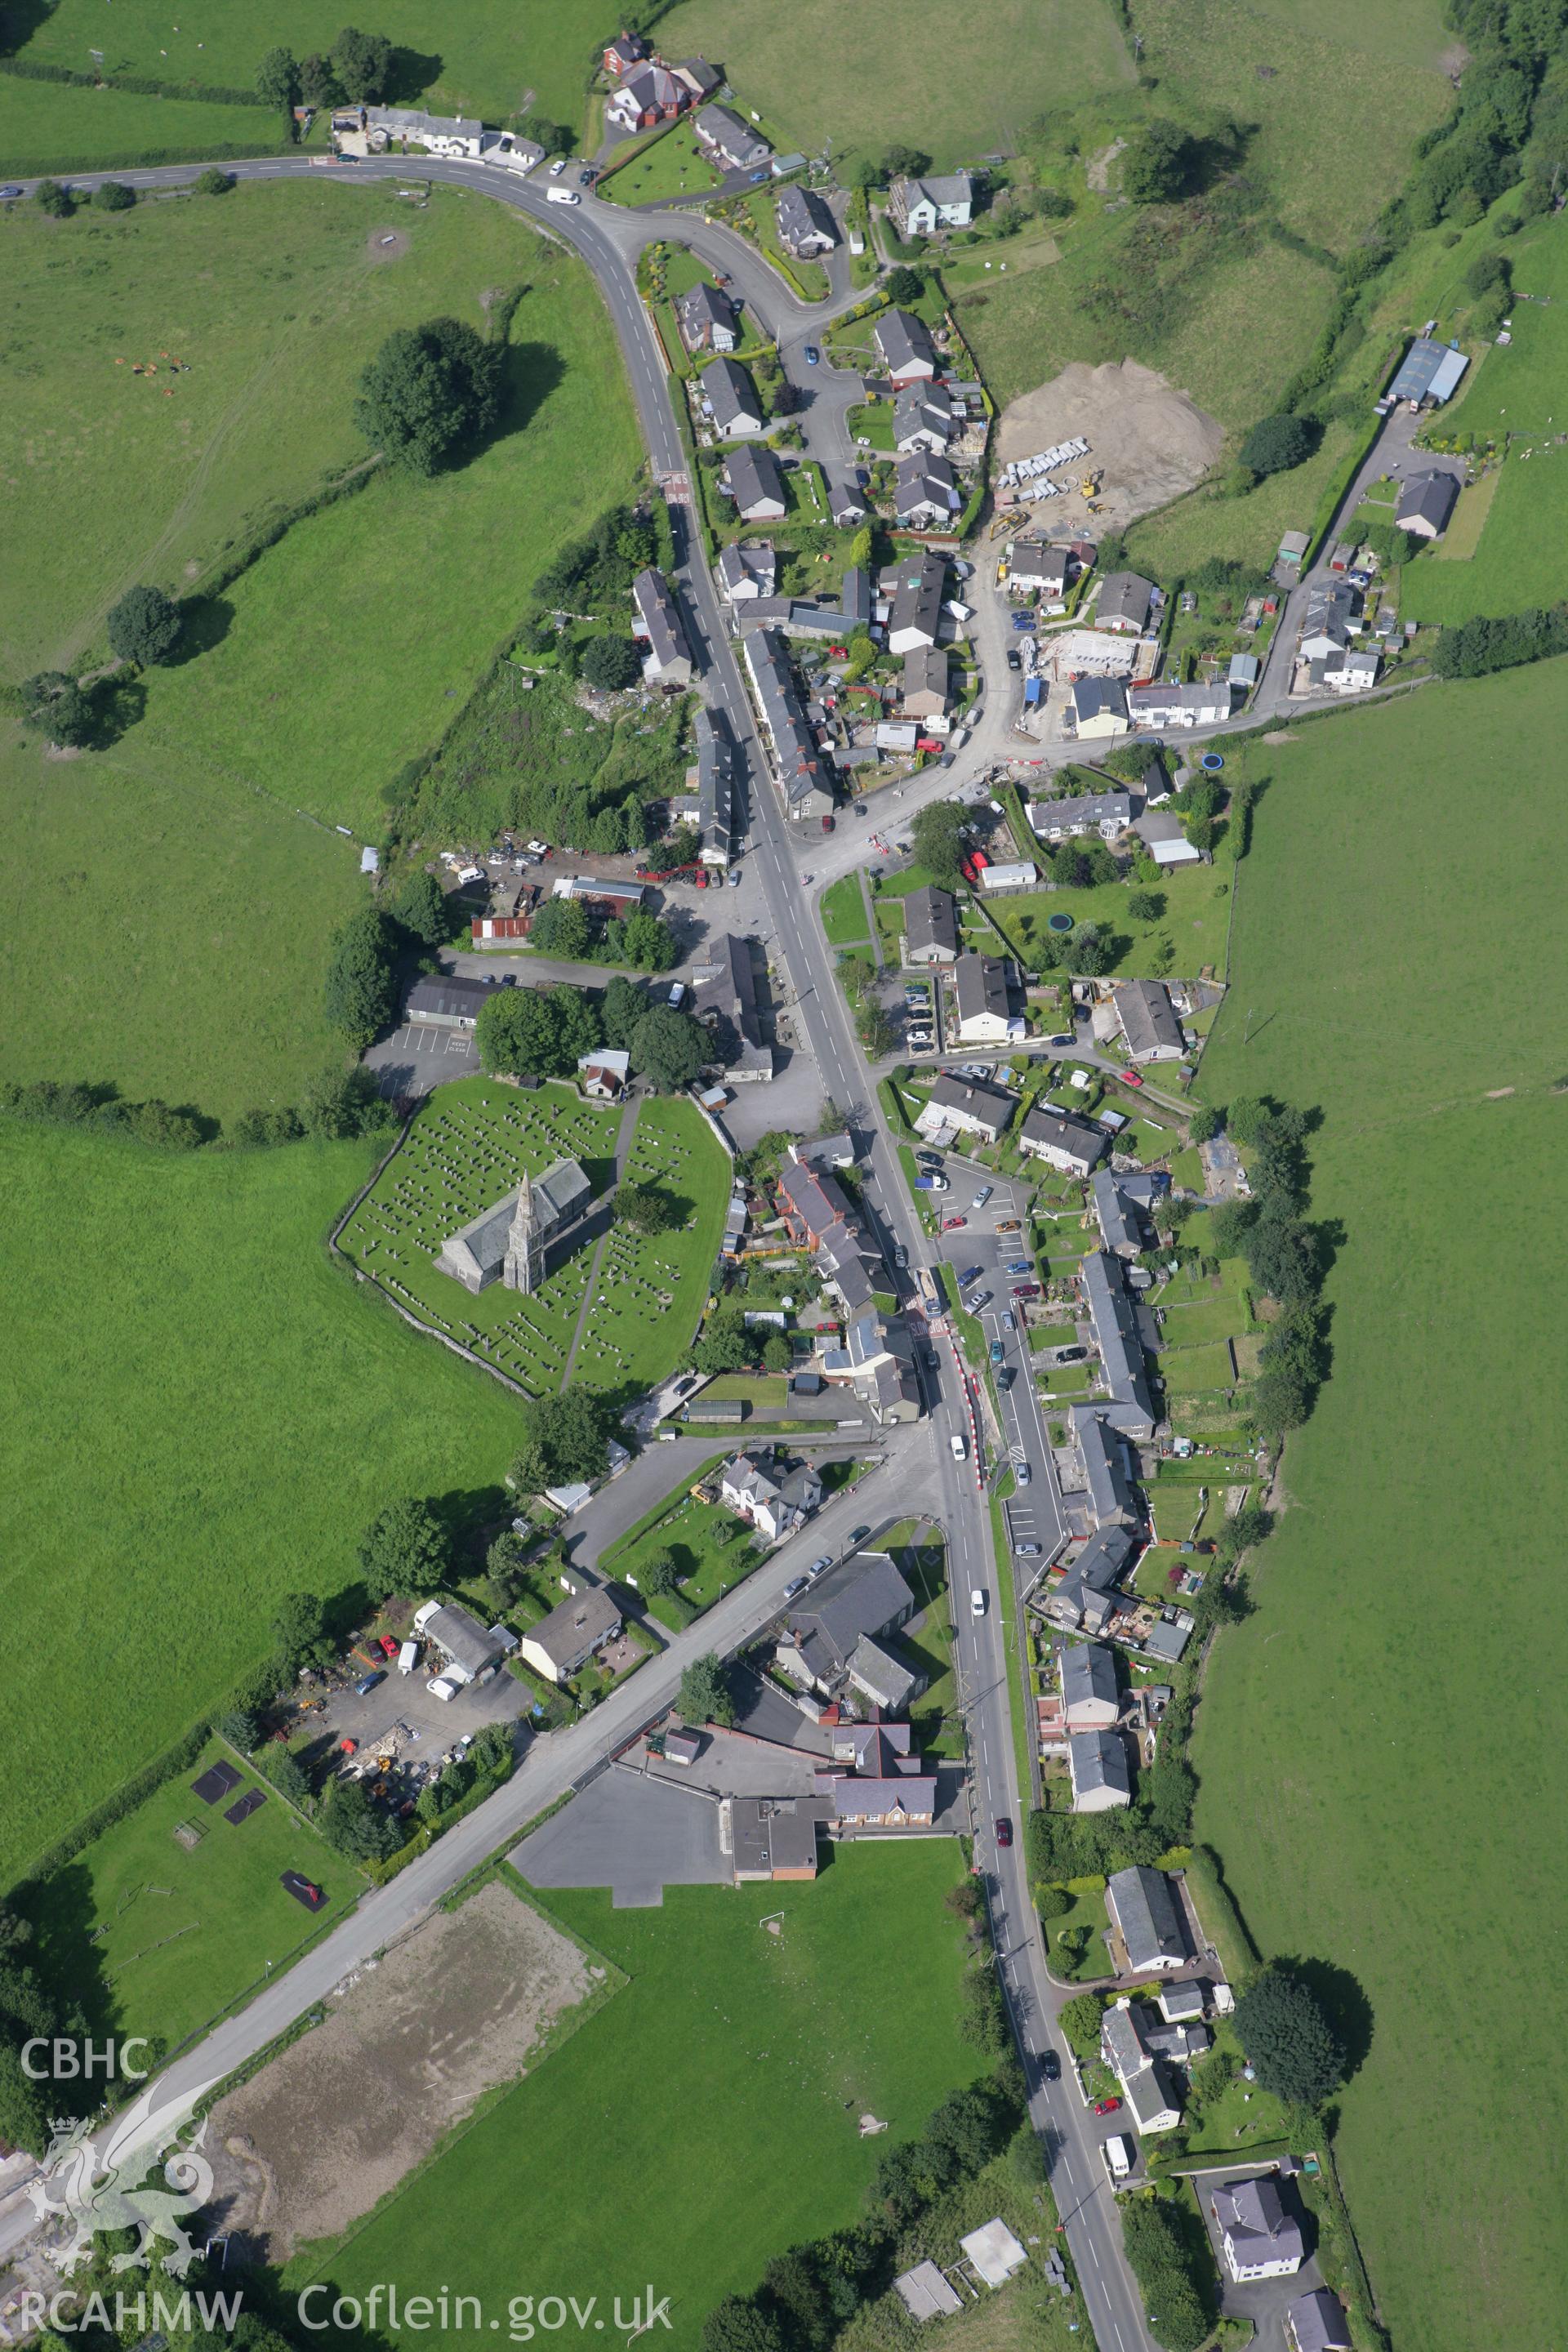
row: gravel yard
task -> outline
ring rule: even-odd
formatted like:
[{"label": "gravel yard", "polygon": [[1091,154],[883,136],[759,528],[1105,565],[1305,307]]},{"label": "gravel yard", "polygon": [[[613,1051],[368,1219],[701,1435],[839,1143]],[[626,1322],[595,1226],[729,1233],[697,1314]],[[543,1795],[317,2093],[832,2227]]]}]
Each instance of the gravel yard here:
[{"label": "gravel yard", "polygon": [[1089,469],[1102,476],[1099,514],[1090,517],[1078,491],[1033,504],[1030,518],[1051,540],[1082,534],[1102,539],[1193,488],[1217,459],[1224,439],[1223,427],[1162,376],[1131,360],[1095,367],[1078,362],[1006,408],[999,425],[994,469],[1079,436],[1089,443],[1089,455],[1079,465],[1061,467],[1054,478],[1064,486]]}]

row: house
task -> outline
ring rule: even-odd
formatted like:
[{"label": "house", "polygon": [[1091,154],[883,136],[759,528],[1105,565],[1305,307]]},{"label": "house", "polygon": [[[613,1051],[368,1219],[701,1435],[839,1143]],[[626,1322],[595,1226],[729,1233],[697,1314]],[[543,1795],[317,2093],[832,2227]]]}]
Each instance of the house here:
[{"label": "house", "polygon": [[826,1807],[809,1800],[735,1796],[724,1801],[721,1811],[727,1815],[735,1883],[812,1880],[816,1875],[816,1844],[818,1829],[826,1818]]},{"label": "house", "polygon": [[1134,1490],[1126,1467],[1124,1444],[1120,1433],[1095,1405],[1079,1405],[1073,1410],[1074,1433],[1085,1471],[1089,1511],[1096,1528],[1131,1525],[1136,1516]]},{"label": "house", "polygon": [[1018,1142],[1020,1152],[1026,1158],[1040,1159],[1059,1171],[1081,1177],[1089,1175],[1109,1147],[1110,1138],[1102,1128],[1072,1113],[1037,1107],[1027,1113],[1019,1127]]},{"label": "house", "polygon": [[1131,1790],[1125,1747],[1119,1736],[1107,1730],[1091,1730],[1069,1735],[1067,1742],[1074,1812],[1090,1813],[1124,1806],[1131,1803]]},{"label": "house", "polygon": [[497,983],[491,980],[473,979],[442,971],[419,980],[409,992],[404,1007],[405,1020],[411,1024],[472,1033],[484,1004],[489,1002]]},{"label": "house", "polygon": [[587,1580],[584,1571],[575,1571],[579,1588],[523,1633],[519,1656],[547,1681],[559,1685],[570,1680],[597,1648],[618,1636],[622,1629],[622,1614],[609,1587]]},{"label": "house", "polygon": [[879,1721],[868,1724],[850,1723],[833,1731],[833,1765],[817,1774],[817,1786],[831,1801],[834,1817],[841,1822],[900,1829],[931,1824],[935,1813],[936,1779],[925,1771],[913,1746],[908,1724]]},{"label": "house", "polygon": [[1394,513],[1395,527],[1428,541],[1440,537],[1447,527],[1460,488],[1456,475],[1437,469],[1410,476],[1402,485]]},{"label": "house", "polygon": [[749,634],[743,640],[743,656],[756,697],[763,733],[773,755],[785,812],[795,822],[832,813],[835,796],[832,780],[797,694],[787,650],[777,632],[764,629]]},{"label": "house", "polygon": [[726,292],[704,279],[699,281],[676,299],[675,311],[679,331],[688,351],[732,352],[741,341],[741,317]]},{"label": "house", "polygon": [[957,905],[952,894],[934,886],[926,886],[905,898],[904,961],[912,965],[953,964],[958,955]]},{"label": "house", "polygon": [[987,957],[971,950],[959,957],[955,968],[958,1040],[964,1044],[1005,1044],[1015,1030],[1009,1009],[1009,964],[1006,959]]},{"label": "house", "polygon": [[921,453],[901,459],[897,467],[894,499],[896,519],[900,525],[909,530],[941,530],[959,511],[962,502],[952,467],[944,457]]},{"label": "house", "polygon": [[888,649],[891,654],[901,656],[921,646],[934,646],[938,641],[945,581],[945,567],[941,556],[928,552],[901,570],[892,598],[888,628]]},{"label": "house", "polygon": [[1312,659],[1308,666],[1308,688],[1312,691],[1321,688],[1336,693],[1351,693],[1367,690],[1376,683],[1381,668],[1381,654],[1374,649],[1363,651],[1347,649],[1340,653]]},{"label": "house", "polygon": [[1162,1612],[1160,1617],[1137,1638],[1134,1645],[1142,1654],[1153,1658],[1160,1664],[1173,1665],[1179,1662],[1191,1637],[1194,1622],[1190,1612],[1171,1608]]},{"label": "house", "polygon": [[1127,696],[1129,714],[1135,726],[1145,728],[1187,728],[1217,723],[1230,715],[1231,700],[1229,682],[1180,684],[1167,679],[1130,687]]},{"label": "house", "polygon": [[989,2288],[998,2289],[1026,2265],[1028,2259],[1025,2246],[1000,2218],[996,2217],[959,2239],[960,2248],[974,2273]]},{"label": "house", "polygon": [[433,1599],[423,1603],[414,1613],[414,1632],[432,1643],[441,1654],[446,1678],[464,1685],[486,1680],[496,1671],[514,1643],[502,1628],[487,1630],[460,1604]]},{"label": "house", "polygon": [[1162,1987],[1155,1996],[1162,2017],[1172,2022],[1192,2022],[1202,2019],[1205,2005],[1205,1980],[1190,1978]]},{"label": "house", "polygon": [[1181,1027],[1165,987],[1158,982],[1134,981],[1121,983],[1114,990],[1114,1007],[1131,1060],[1141,1066],[1155,1061],[1181,1060],[1185,1051]]},{"label": "house", "polygon": [[1142,1440],[1152,1436],[1157,1422],[1149,1387],[1135,1305],[1126,1286],[1123,1261],[1102,1251],[1088,1253],[1080,1262],[1079,1279],[1090,1316],[1103,1374],[1113,1409],[1110,1417],[1128,1434]]},{"label": "house", "polygon": [[1073,1643],[1061,1651],[1060,1681],[1064,1721],[1069,1732],[1113,1728],[1121,1712],[1114,1654],[1103,1645]]},{"label": "house", "polygon": [[873,340],[895,389],[910,382],[935,377],[938,370],[936,352],[930,335],[922,321],[910,312],[895,307],[879,314],[873,324]]},{"label": "house", "polygon": [[732,358],[721,356],[711,362],[700,377],[700,394],[710,411],[714,426],[723,438],[763,435],[767,429],[760,399],[748,371]]},{"label": "house", "polygon": [[576,1160],[564,1157],[535,1179],[525,1175],[517,1187],[445,1239],[435,1261],[435,1270],[456,1280],[476,1297],[499,1280],[508,1288],[531,1294],[543,1276],[545,1255],[561,1244],[591,1210],[595,1197],[589,1179]]},{"label": "house", "polygon": [[361,127],[371,152],[378,152],[394,139],[416,143],[427,152],[448,158],[478,159],[484,153],[487,144],[495,139],[476,118],[441,118],[420,110],[389,107],[369,107],[360,110]]},{"label": "house", "polygon": [[814,192],[792,184],[780,193],[774,211],[780,242],[795,258],[812,258],[833,249],[839,241],[837,225],[826,199]]},{"label": "house", "polygon": [[1205,854],[1189,841],[1179,817],[1168,808],[1147,808],[1132,827],[1157,865],[1165,869],[1186,864],[1205,862]]},{"label": "house", "polygon": [[941,719],[946,715],[948,698],[948,656],[944,650],[933,647],[916,648],[904,656],[900,707],[906,716],[920,719]]},{"label": "house", "polygon": [[605,109],[605,123],[628,134],[638,132],[672,121],[691,103],[692,91],[658,59],[650,59],[625,73]]},{"label": "house", "polygon": [[724,1465],[721,1473],[721,1499],[724,1506],[759,1531],[771,1543],[777,1543],[798,1532],[821,1502],[823,1487],[815,1467],[805,1463],[780,1475],[777,1454],[764,1447],[752,1454],[738,1455]]},{"label": "house", "polygon": [[879,1310],[874,1297],[875,1279],[882,1275],[882,1260],[861,1248],[853,1234],[831,1237],[817,1255],[817,1266],[824,1278],[824,1288],[844,1303],[847,1326],[843,1346],[824,1348],[819,1360],[827,1384],[848,1386],[881,1425],[919,1418],[920,1392],[914,1375],[914,1349],[907,1325],[901,1316]]},{"label": "house", "polygon": [[1133,804],[1131,793],[1112,791],[1031,803],[1029,813],[1031,826],[1038,837],[1055,842],[1097,831],[1108,844],[1117,839],[1131,824]]},{"label": "house", "polygon": [[767,162],[772,152],[769,142],[740,119],[729,107],[714,103],[704,104],[693,119],[694,134],[714,165],[724,170],[750,170]]},{"label": "house", "polygon": [[1093,1203],[1105,1250],[1128,1260],[1139,1256],[1144,1245],[1142,1223],[1137,1207],[1121,1190],[1114,1174],[1103,1169],[1095,1174],[1092,1186]]},{"label": "house", "polygon": [[1310,587],[1299,649],[1302,657],[1310,661],[1344,651],[1353,633],[1360,602],[1356,590],[1350,583],[1332,581]]},{"label": "house", "polygon": [[900,457],[919,452],[941,454],[958,430],[950,396],[941,386],[924,380],[907,383],[895,396],[893,411],[893,439],[895,451]]},{"label": "house", "polygon": [[1122,1998],[1106,2011],[1101,2022],[1101,2055],[1119,2080],[1130,2113],[1141,2134],[1146,2137],[1176,2128],[1182,2117],[1163,2062],[1148,2047],[1142,2021],[1149,2013]]},{"label": "house", "polygon": [[718,575],[726,601],[732,604],[744,601],[773,597],[776,580],[776,552],[771,541],[733,542],[721,549],[717,567]]},{"label": "house", "polygon": [[1293,2300],[1283,2314],[1286,2337],[1291,2352],[1352,2352],[1352,2339],[1345,2312],[1338,2298],[1326,2289],[1319,2288]]},{"label": "house", "polygon": [[649,565],[637,574],[631,588],[636,617],[635,635],[646,643],[644,678],[666,690],[679,690],[690,685],[693,665],[683,623],[670,586],[662,572]]},{"label": "house", "polygon": [[889,193],[889,211],[901,237],[930,236],[939,229],[969,226],[973,216],[973,182],[969,173],[959,172],[951,174],[913,178],[899,175],[892,180]]},{"label": "house", "polygon": [[734,501],[740,517],[746,521],[778,520],[786,515],[788,503],[782,473],[771,450],[742,446],[728,453],[724,486]]},{"label": "house", "polygon": [[1466,355],[1454,347],[1423,337],[1414,340],[1386,396],[1394,403],[1408,402],[1414,406],[1442,404],[1452,396],[1468,363]]},{"label": "house", "polygon": [[870,503],[855,479],[848,478],[830,479],[827,484],[828,507],[832,521],[839,528],[854,528],[871,512]]},{"label": "house", "polygon": [[705,866],[726,866],[731,854],[734,828],[734,745],[726,717],[700,702],[692,723],[696,748],[697,821],[701,840],[700,859]]},{"label": "house", "polygon": [[847,1674],[849,1661],[863,1635],[878,1641],[906,1624],[917,1607],[912,1591],[887,1553],[859,1550],[823,1573],[787,1615],[785,1638],[779,1646],[779,1661],[792,1679],[826,1693],[840,1685]]},{"label": "house", "polygon": [[1131,572],[1119,571],[1106,574],[1095,609],[1094,625],[1099,628],[1126,635],[1142,635],[1149,617],[1153,592],[1152,583]]},{"label": "house", "polygon": [[1046,1618],[1065,1631],[1101,1633],[1132,1606],[1129,1597],[1118,1591],[1120,1579],[1133,1560],[1134,1540],[1126,1526],[1111,1525],[1098,1529],[1043,1602]]},{"label": "house", "polygon": [[722,77],[719,71],[699,55],[678,63],[671,68],[677,79],[684,85],[695,101],[705,102],[722,86]]},{"label": "house", "polygon": [[1238,2284],[1294,2273],[1300,2266],[1306,2252],[1300,2225],[1287,2209],[1279,2175],[1268,2174],[1222,2183],[1208,2193],[1208,2201],[1233,2281]]},{"label": "house", "polygon": [[704,943],[701,961],[690,967],[691,1014],[706,1024],[722,1024],[730,1033],[718,1055],[729,1084],[766,1083],[773,1077],[773,1051],[763,1040],[750,941],[734,934],[711,934]]},{"label": "house", "polygon": [[779,1168],[774,1202],[783,1219],[790,1244],[816,1254],[826,1241],[837,1243],[857,1227],[848,1199],[831,1175],[824,1174],[794,1147]]},{"label": "house", "polygon": [[592,1099],[618,1100],[624,1093],[629,1079],[629,1053],[624,1049],[603,1048],[579,1058],[577,1065],[578,1084],[584,1094]]},{"label": "house", "polygon": [[650,55],[649,46],[640,34],[623,29],[617,37],[605,47],[602,54],[602,64],[605,72],[617,79]]},{"label": "house", "polygon": [[1089,676],[1074,678],[1068,692],[1068,711],[1073,733],[1080,740],[1113,736],[1131,730],[1127,690],[1119,677]]},{"label": "house", "polygon": [[879,1647],[868,1635],[861,1635],[847,1664],[849,1683],[887,1716],[900,1716],[925,1685],[925,1676]]},{"label": "house", "polygon": [[1013,588],[1026,592],[1041,592],[1049,601],[1064,594],[1072,557],[1068,550],[1037,538],[1025,538],[1015,542],[1008,566],[1009,583]]},{"label": "house", "polygon": [[1179,1907],[1170,1880],[1159,1870],[1142,1865],[1113,1872],[1106,1882],[1107,1914],[1124,1948],[1126,1972],[1137,1975],[1172,1970],[1185,1965],[1188,1956]]},{"label": "house", "polygon": [[943,1073],[935,1083],[914,1122],[917,1131],[928,1138],[955,1134],[978,1136],[984,1142],[994,1142],[1008,1125],[1017,1107],[1016,1098],[1001,1088],[983,1081],[955,1078]]}]

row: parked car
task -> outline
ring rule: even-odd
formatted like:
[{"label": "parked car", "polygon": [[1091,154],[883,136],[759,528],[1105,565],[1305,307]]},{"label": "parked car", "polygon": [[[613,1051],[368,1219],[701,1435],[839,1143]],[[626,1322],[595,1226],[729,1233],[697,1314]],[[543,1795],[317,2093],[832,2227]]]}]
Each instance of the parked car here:
[{"label": "parked car", "polygon": [[1095,2102],[1095,2113],[1101,2116],[1108,2115],[1120,2111],[1122,2103],[1119,2096],[1110,2096]]},{"label": "parked car", "polygon": [[981,1188],[972,1201],[972,1208],[977,1210],[983,1208],[993,1195],[994,1188],[986,1184]]},{"label": "parked car", "polygon": [[1004,1330],[1010,1333],[1015,1331],[1016,1328],[1014,1315],[1011,1309],[1005,1309],[1002,1316],[1002,1326]]},{"label": "parked car", "polygon": [[558,158],[550,163],[548,176],[553,179],[560,177],[566,168],[564,158]]},{"label": "parked car", "polygon": [[961,1288],[966,1288],[981,1277],[984,1270],[981,1265],[975,1265],[965,1269],[958,1277]]},{"label": "parked car", "polygon": [[802,1576],[791,1580],[784,1589],[783,1597],[786,1601],[792,1600],[806,1588],[807,1577]]},{"label": "parked car", "polygon": [[808,1572],[808,1577],[815,1578],[833,1564],[831,1555],[823,1555],[814,1561]]},{"label": "parked car", "polygon": [[914,1189],[943,1192],[950,1189],[948,1181],[944,1176],[935,1172],[928,1171],[918,1176],[914,1181]]},{"label": "parked car", "polygon": [[967,1219],[962,1215],[955,1215],[944,1219],[942,1223],[942,1230],[946,1231],[961,1229],[966,1226]]},{"label": "parked car", "polygon": [[1005,1817],[1001,1817],[995,1820],[994,1828],[995,1842],[998,1847],[1004,1849],[1010,1848],[1013,1843],[1013,1830],[1011,1821]]},{"label": "parked car", "polygon": [[996,1339],[990,1342],[989,1356],[992,1365],[1001,1365],[1005,1360],[1005,1349],[1000,1339]]},{"label": "parked car", "polygon": [[940,1171],[943,1165],[942,1157],[940,1153],[930,1150],[917,1150],[916,1157],[918,1164],[924,1168]]},{"label": "parked car", "polygon": [[934,1044],[934,1038],[930,1031],[922,1029],[911,1029],[907,1034],[907,1043],[913,1048],[929,1048]]},{"label": "parked car", "polygon": [[849,1546],[854,1547],[864,1541],[869,1535],[871,1531],[868,1524],[863,1524],[851,1530],[848,1539]]},{"label": "parked car", "polygon": [[1048,1048],[1066,1049],[1071,1048],[1076,1043],[1075,1036],[1070,1033],[1062,1033],[1047,1037],[1044,1042]]},{"label": "parked car", "polygon": [[909,1263],[909,1255],[907,1246],[901,1244],[895,1245],[894,1255],[895,1265],[900,1270],[907,1270]]},{"label": "parked car", "polygon": [[963,1301],[966,1313],[977,1318],[990,1302],[991,1294],[987,1291],[973,1294]]},{"label": "parked car", "polygon": [[995,1384],[999,1391],[1005,1392],[1011,1389],[1015,1377],[1015,1370],[1011,1366],[1004,1365],[995,1371]]},{"label": "parked car", "polygon": [[1034,616],[1031,611],[1014,611],[1011,616],[1011,625],[1015,631],[1026,632],[1033,626]]},{"label": "parked car", "polygon": [[1022,661],[1020,654],[1016,647],[1008,646],[1005,655],[1006,666],[1010,671],[1016,673],[1022,670]]},{"label": "parked car", "polygon": [[386,1679],[385,1670],[376,1670],[362,1677],[355,1685],[356,1695],[362,1697],[366,1696]]},{"label": "parked car", "polygon": [[1041,1548],[1038,1544],[1031,1541],[1016,1543],[1012,1548],[1016,1556],[1021,1558],[1034,1558],[1039,1556]]},{"label": "parked car", "polygon": [[547,200],[553,204],[574,206],[581,205],[582,199],[580,194],[575,191],[556,186],[547,190]]},{"label": "parked car", "polygon": [[731,867],[727,876],[727,887],[732,889],[741,887],[742,875],[740,869]]},{"label": "parked car", "polygon": [[1142,1076],[1134,1070],[1123,1070],[1118,1074],[1123,1083],[1135,1088],[1141,1088],[1144,1083]]},{"label": "parked car", "polygon": [[1058,1362],[1063,1364],[1078,1362],[1087,1360],[1089,1350],[1084,1347],[1076,1345],[1059,1349],[1056,1351]]},{"label": "parked car", "polygon": [[460,1685],[444,1673],[432,1678],[426,1685],[430,1694],[444,1702],[449,1702],[457,1696]]},{"label": "parked car", "polygon": [[1033,1271],[1030,1260],[1023,1259],[1016,1261],[1009,1262],[1004,1270],[1010,1276],[1028,1275]]},{"label": "parked car", "polygon": [[997,1221],[995,1230],[998,1234],[1016,1233],[1021,1230],[1021,1223],[1018,1219],[1010,1218]]},{"label": "parked car", "polygon": [[1016,1298],[1026,1299],[1041,1296],[1041,1286],[1037,1283],[1030,1282],[1012,1286],[1011,1296]]}]

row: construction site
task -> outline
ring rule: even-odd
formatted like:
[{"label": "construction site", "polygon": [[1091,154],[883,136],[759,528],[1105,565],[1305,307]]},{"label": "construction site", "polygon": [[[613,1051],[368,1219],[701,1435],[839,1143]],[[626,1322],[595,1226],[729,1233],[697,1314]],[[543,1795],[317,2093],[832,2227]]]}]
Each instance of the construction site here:
[{"label": "construction site", "polygon": [[1224,444],[1224,428],[1160,375],[1131,360],[1095,367],[1076,362],[1046,383],[1011,404],[1000,417],[994,447],[997,519],[1015,529],[1026,513],[1054,538],[1106,537],[1193,488],[1215,464]]}]

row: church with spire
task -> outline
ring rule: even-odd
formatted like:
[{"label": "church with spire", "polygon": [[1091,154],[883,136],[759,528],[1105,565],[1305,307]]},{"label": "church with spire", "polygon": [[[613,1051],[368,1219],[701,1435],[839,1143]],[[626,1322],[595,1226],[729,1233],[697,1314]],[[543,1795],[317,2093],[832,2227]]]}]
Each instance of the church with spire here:
[{"label": "church with spire", "polygon": [[517,1188],[444,1241],[435,1267],[476,1295],[497,1283],[525,1295],[533,1293],[544,1278],[550,1255],[567,1241],[595,1203],[591,1182],[577,1160],[566,1157],[532,1180],[525,1173]]}]

